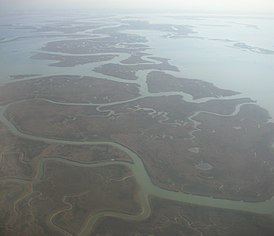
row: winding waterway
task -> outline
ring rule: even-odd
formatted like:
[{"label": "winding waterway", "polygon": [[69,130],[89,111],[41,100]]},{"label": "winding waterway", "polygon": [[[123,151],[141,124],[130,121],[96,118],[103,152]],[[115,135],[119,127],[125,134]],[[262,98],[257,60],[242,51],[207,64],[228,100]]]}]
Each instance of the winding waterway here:
[{"label": "winding waterway", "polygon": [[[139,198],[142,209],[139,215],[131,215],[123,213],[111,211],[107,211],[99,212],[95,215],[91,215],[79,235],[88,235],[93,229],[93,227],[99,218],[107,216],[112,216],[124,219],[140,221],[148,217],[151,211],[149,201],[149,196],[155,196],[164,199],[197,205],[217,208],[250,212],[260,214],[274,214],[274,198],[263,202],[247,202],[222,199],[218,199],[211,197],[201,196],[166,190],[159,187],[153,184],[145,168],[141,158],[135,152],[124,146],[118,143],[106,141],[78,141],[62,140],[50,138],[33,136],[33,135],[20,132],[5,116],[5,107],[0,107],[0,120],[10,131],[10,132],[19,137],[35,141],[39,141],[51,144],[72,145],[109,145],[118,148],[128,154],[133,161],[133,164],[121,162],[107,162],[91,164],[62,159],[63,158],[53,158],[41,159],[39,165],[38,173],[36,178],[39,179],[44,174],[44,170],[43,166],[46,161],[53,161],[65,163],[73,166],[86,167],[95,167],[113,165],[126,165],[132,172],[137,182],[140,187]],[[237,107],[231,115],[235,115],[240,109]]]},{"label": "winding waterway", "polygon": [[[117,161],[113,161],[98,163],[83,163],[56,157],[49,158],[45,159],[41,158],[38,165],[37,173],[33,180],[28,180],[13,178],[1,179],[1,182],[16,182],[22,184],[33,184],[39,182],[44,174],[44,166],[47,161],[59,162],[73,166],[92,168],[103,166],[118,165],[122,165],[128,167],[132,172],[140,188],[138,196],[141,208],[140,212],[135,215],[113,211],[104,211],[96,212],[90,215],[79,233],[80,236],[88,235],[92,232],[97,221],[102,217],[111,216],[126,220],[139,221],[146,219],[150,215],[151,211],[149,197],[154,196],[160,198],[174,201],[202,206],[255,213],[260,214],[267,214],[274,215],[274,198],[261,202],[251,202],[237,201],[225,199],[218,199],[211,197],[201,196],[166,190],[159,187],[153,184],[145,168],[141,157],[137,155],[134,151],[125,146],[115,142],[107,141],[79,141],[65,140],[50,138],[24,133],[17,129],[17,127],[6,118],[5,114],[6,110],[10,104],[4,106],[0,106],[0,121],[8,128],[11,133],[20,138],[44,142],[49,144],[72,145],[109,145],[119,149],[127,154],[133,161],[132,163]],[[106,79],[118,82],[139,84],[139,96],[130,100],[113,102],[104,104],[86,103],[61,102],[40,98],[43,100],[56,104],[67,106],[98,106],[100,110],[102,107],[132,102],[145,97],[155,97],[177,95],[181,96],[184,101],[195,103],[199,103],[218,99],[212,98],[193,99],[192,95],[181,92],[173,92],[149,93],[146,80],[148,73],[155,70],[142,70],[136,72],[138,79],[133,81],[123,79],[94,72],[93,69],[106,63],[106,61],[85,65],[81,65],[71,68],[66,68],[67,74],[81,76],[93,76],[99,78]],[[199,111],[195,113],[188,118],[193,124],[193,129],[189,134],[191,138],[194,138],[194,132],[198,130],[199,122],[195,120],[195,117],[202,113],[226,117],[237,115],[244,104],[239,104],[231,114],[220,114],[203,111]],[[131,56],[126,53],[99,53],[97,54],[82,54],[77,56],[98,55],[117,55],[111,62],[118,64]],[[39,48],[45,43],[53,40],[49,38],[41,40],[33,45],[31,40],[26,43],[25,49],[21,56],[24,57],[35,47]],[[31,67],[31,73],[46,74],[49,67],[44,60],[44,64],[39,62],[37,67]],[[23,66],[19,63],[12,69],[22,74],[26,74],[30,73],[29,68]],[[50,67],[50,72],[54,75],[63,75],[63,69]],[[148,61],[152,64],[159,64],[159,61],[153,59],[143,55],[142,59]],[[218,98],[223,100],[243,97],[243,95],[236,95],[234,96]],[[14,55],[9,57],[3,65],[10,64]],[[58,55],[67,56],[76,54],[60,53],[54,53],[54,55]],[[54,224],[54,217],[59,213],[56,213],[50,217],[51,224]],[[84,33],[90,38],[94,30],[89,31]],[[172,72],[173,75],[180,77],[181,72]],[[118,27],[123,24],[114,22],[113,27]],[[97,27],[96,30],[107,28],[111,26]],[[4,76],[10,75],[10,71],[5,70]],[[100,34],[95,37],[106,37],[109,35]],[[7,52],[12,49],[9,47],[2,52]],[[0,81],[3,85],[11,81]],[[33,192],[33,188],[26,194],[28,195]],[[25,80],[40,78],[36,76]],[[82,36],[77,39],[85,38],[86,37]],[[26,40],[21,38],[17,40]]]}]

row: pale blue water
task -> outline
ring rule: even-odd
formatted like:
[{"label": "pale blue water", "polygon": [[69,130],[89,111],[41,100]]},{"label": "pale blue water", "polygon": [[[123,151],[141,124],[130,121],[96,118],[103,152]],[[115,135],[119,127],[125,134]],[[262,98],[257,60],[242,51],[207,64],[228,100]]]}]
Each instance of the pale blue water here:
[{"label": "pale blue water", "polygon": [[[177,25],[190,25],[195,33],[188,35],[190,36],[203,38],[175,38],[161,37],[169,34],[165,32],[137,30],[131,31],[127,31],[135,34],[139,34],[146,37],[151,48],[148,52],[152,53],[155,56],[163,57],[171,59],[170,63],[179,67],[181,71],[181,76],[189,78],[199,79],[211,82],[222,88],[238,91],[251,98],[258,101],[258,104],[268,110],[274,118],[274,54],[265,54],[233,47],[234,42],[244,43],[250,46],[274,51],[274,18],[268,18],[200,16],[163,14],[161,15],[135,15],[136,19],[143,19],[148,20],[152,23],[172,24]],[[0,68],[1,74],[0,81],[10,81],[10,75],[23,74],[38,74],[49,75],[60,74],[91,75],[93,66],[89,65],[81,65],[69,68],[50,67],[47,65],[53,61],[33,60],[29,58],[45,44],[50,41],[63,39],[66,37],[58,37],[54,38],[26,38],[6,43],[0,44]],[[1,24],[6,24],[11,23],[20,26],[34,26],[38,27],[46,23],[50,23],[64,19],[70,19],[70,16],[42,17],[38,15],[32,16],[20,16],[6,17],[2,19]],[[10,29],[0,26],[0,38],[11,39],[15,37],[28,36],[36,36],[40,34],[30,29]],[[87,17],[82,21],[88,21]],[[72,15],[75,19],[76,14]]]},{"label": "pale blue water", "polygon": [[[257,100],[258,104],[268,110],[273,118],[274,117],[274,19],[270,18],[266,19],[262,18],[222,18],[206,16],[205,18],[196,16],[190,19],[182,17],[180,19],[172,17],[161,17],[158,16],[149,18],[151,23],[165,23],[179,25],[190,25],[196,33],[190,35],[194,37],[201,37],[204,39],[190,38],[165,38],[166,33],[151,31],[130,31],[130,32],[146,36],[152,49],[150,52],[157,56],[171,58],[170,63],[177,66],[181,69],[183,77],[205,80],[213,83],[219,87],[238,91],[251,98]],[[244,43],[251,46],[265,49],[272,50],[273,54],[263,54],[232,47],[234,42],[223,41],[228,40]]]}]

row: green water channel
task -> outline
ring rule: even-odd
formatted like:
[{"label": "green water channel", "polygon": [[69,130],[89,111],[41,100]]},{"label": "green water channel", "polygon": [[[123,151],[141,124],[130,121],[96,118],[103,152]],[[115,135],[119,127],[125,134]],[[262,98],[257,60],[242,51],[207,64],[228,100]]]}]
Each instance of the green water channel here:
[{"label": "green water channel", "polygon": [[88,220],[79,235],[88,235],[92,230],[97,220],[102,217],[109,216],[130,220],[138,221],[143,220],[149,216],[151,211],[148,196],[155,196],[159,198],[196,205],[232,210],[261,214],[267,214],[274,215],[274,198],[261,202],[253,202],[237,201],[225,199],[218,199],[211,197],[188,194],[181,192],[177,192],[163,189],[153,184],[145,168],[141,158],[135,152],[124,146],[118,143],[107,141],[72,141],[41,137],[31,135],[20,132],[11,122],[7,120],[4,114],[5,110],[5,107],[0,107],[0,121],[15,135],[21,138],[53,144],[68,145],[109,145],[125,152],[133,161],[133,163],[119,162],[115,161],[91,164],[67,160],[60,158],[41,159],[37,176],[36,177],[37,181],[44,173],[44,163],[48,160],[60,162],[75,166],[84,167],[95,167],[111,165],[125,165],[132,171],[140,188],[139,195],[140,204],[142,209],[140,213],[136,215],[132,215],[120,212],[110,211],[97,212],[96,214],[90,216]]}]

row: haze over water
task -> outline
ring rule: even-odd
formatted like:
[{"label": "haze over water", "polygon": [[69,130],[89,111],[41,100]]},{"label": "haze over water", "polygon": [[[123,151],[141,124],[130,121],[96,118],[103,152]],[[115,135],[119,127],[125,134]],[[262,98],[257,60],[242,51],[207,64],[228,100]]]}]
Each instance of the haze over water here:
[{"label": "haze over water", "polygon": [[267,18],[260,16],[247,16],[193,15],[173,15],[169,14],[168,17],[156,17],[150,18],[150,23],[164,23],[178,25],[187,25],[192,26],[195,33],[191,35],[194,38],[171,38],[167,35],[150,31],[141,32],[140,34],[146,36],[152,48],[151,52],[155,55],[168,58],[170,59],[171,64],[178,66],[182,72],[182,75],[187,78],[205,80],[213,83],[221,88],[229,89],[240,92],[245,96],[247,96],[257,101],[259,105],[268,110],[273,118],[274,116],[274,105],[273,107],[274,95],[273,91],[274,85],[274,18]]},{"label": "haze over water", "polygon": [[[146,20],[151,23],[172,24],[176,30],[176,25],[187,25],[194,31],[186,37],[177,38],[172,35],[162,32],[152,30],[142,31],[136,30],[129,33],[145,36],[151,49],[147,51],[153,55],[170,59],[170,63],[179,67],[183,78],[198,79],[208,81],[223,89],[229,89],[240,92],[245,96],[256,100],[258,104],[269,111],[272,117],[274,117],[274,108],[273,104],[274,98],[273,87],[274,89],[274,31],[274,18],[268,16],[256,15],[230,15],[180,14],[163,13],[159,14],[136,14],[130,15],[132,20]],[[7,42],[1,43],[1,80],[6,81],[10,80],[9,75],[30,74],[39,74],[43,75],[56,74],[61,74],[88,75],[90,72],[90,68],[87,64],[68,68],[49,67],[50,61],[34,60],[29,58],[37,51],[52,39],[35,37],[38,35],[30,30],[6,30],[3,27],[1,39],[8,40],[23,36],[32,36],[28,38]],[[46,13],[42,18],[37,15],[10,16],[3,18],[2,22],[6,24],[11,23],[28,26],[36,26],[60,18],[64,18],[72,16],[77,17],[77,11],[72,11],[67,14],[62,13],[49,16]],[[126,15],[119,15],[120,18]]]},{"label": "haze over water", "polygon": [[[140,5],[147,8],[138,12],[131,11],[137,3],[133,1],[131,10],[115,11],[116,7],[130,5],[124,0],[114,0],[118,5],[109,4],[112,10],[98,10],[112,1],[78,0],[81,7],[93,3],[97,10],[79,10],[66,8],[77,0],[48,1],[55,11],[41,10],[42,5],[47,5],[46,0],[36,0],[31,11],[23,11],[22,2],[26,3],[25,10],[33,0],[10,0],[21,11],[4,12],[0,17],[0,137],[1,161],[0,184],[2,189],[0,201],[0,234],[7,235],[11,232],[28,235],[54,235],[57,231],[65,235],[163,235],[200,234],[206,236],[227,234],[226,235],[273,236],[274,183],[274,92],[274,19],[271,15],[250,13],[258,1],[252,0],[248,14],[208,13],[180,12],[170,11],[163,6],[184,6],[180,0],[159,1],[159,9],[149,12],[158,3],[154,0],[146,4],[144,0],[140,0]],[[247,3],[248,0],[222,0],[225,6]],[[205,2],[213,6],[214,0],[192,0],[201,8]],[[266,8],[269,0],[262,0],[262,7]],[[62,11],[56,9],[64,3]],[[40,10],[34,8],[40,4]]]}]

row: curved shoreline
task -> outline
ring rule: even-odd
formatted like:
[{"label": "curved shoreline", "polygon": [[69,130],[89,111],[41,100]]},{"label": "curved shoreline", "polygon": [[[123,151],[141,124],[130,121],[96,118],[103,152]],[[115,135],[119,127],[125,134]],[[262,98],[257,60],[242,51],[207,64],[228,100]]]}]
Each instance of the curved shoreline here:
[{"label": "curved shoreline", "polygon": [[[5,110],[11,103],[4,106],[0,106],[0,120],[8,129],[12,134],[18,137],[35,141],[39,141],[51,144],[72,145],[109,145],[125,152],[133,161],[134,164],[120,161],[106,161],[98,163],[82,163],[61,158],[55,157],[56,158],[39,159],[37,172],[33,180],[26,180],[15,178],[9,178],[0,180],[0,182],[7,181],[16,182],[22,184],[31,184],[30,190],[16,201],[15,205],[23,199],[33,193],[33,185],[43,177],[44,173],[44,164],[48,161],[55,161],[82,167],[97,167],[111,165],[123,165],[128,167],[132,172],[140,188],[138,196],[142,210],[139,214],[133,215],[121,212],[104,210],[95,212],[89,216],[81,230],[78,234],[82,236],[91,234],[97,222],[104,217],[115,217],[126,220],[137,221],[143,220],[150,216],[151,210],[149,199],[150,196],[155,196],[163,199],[196,205],[261,214],[269,214],[274,215],[274,197],[268,200],[261,202],[253,202],[237,201],[225,199],[217,199],[217,198],[172,191],[160,188],[153,184],[145,168],[142,158],[129,148],[119,143],[107,141],[75,141],[50,138],[28,134],[21,131],[4,116]],[[59,102],[44,98],[37,98],[52,103],[67,106],[97,106],[98,111],[104,107],[131,102],[140,99],[150,97],[170,96],[174,95],[181,96],[182,100],[193,103],[199,103],[214,100],[226,100],[236,98],[243,98],[242,95],[236,95],[225,97],[208,97],[196,99],[190,94],[183,92],[168,92],[152,93],[148,91],[147,80],[147,76],[153,69],[140,70],[135,73],[138,79],[134,80],[127,80],[117,77],[103,74],[92,71],[95,68],[105,64],[107,61],[103,61],[80,66],[74,69],[69,70],[68,74],[73,75],[86,75],[87,71],[90,71],[88,76],[92,76],[113,81],[139,85],[140,96],[129,100],[112,102],[104,104],[88,103]],[[122,61],[130,57],[130,53],[99,53],[79,54],[42,51],[44,53],[67,56],[106,55],[117,55],[112,61],[118,64],[123,65]],[[189,121],[193,122],[193,129],[191,132],[191,138],[196,137],[192,134],[198,130],[199,122],[195,120],[195,117],[202,113],[210,114],[225,117],[236,115],[244,104],[238,104],[232,113],[227,115],[204,111],[198,111],[188,117]],[[105,28],[120,27],[121,23],[117,23],[111,26],[102,26],[86,32],[88,39],[96,30]],[[159,61],[152,58],[148,55],[145,55],[140,58],[148,61],[153,65],[161,64]],[[49,216],[49,222],[63,232],[66,231],[53,223],[53,218],[61,212],[56,212]],[[17,81],[38,79],[46,76],[40,76],[25,79],[15,80],[4,84],[13,83]],[[98,38],[110,37],[110,34],[97,34]],[[180,72],[168,72],[173,75],[179,75]],[[21,100],[12,103],[18,103],[27,100]],[[82,67],[84,70],[78,74]],[[65,207],[62,211],[70,209]],[[86,38],[84,37],[78,37],[77,39]],[[50,38],[47,41],[53,42]]]},{"label": "curved shoreline", "polygon": [[[140,215],[134,215],[132,216],[111,211],[103,212],[90,216],[80,234],[81,235],[88,235],[93,229],[93,227],[98,219],[103,217],[110,216],[116,217],[129,220],[141,220],[146,218],[149,216],[149,212],[151,211],[148,198],[150,196],[154,196],[165,199],[185,203],[203,206],[218,208],[231,210],[242,211],[260,214],[267,214],[274,215],[274,198],[261,202],[250,202],[238,201],[195,195],[172,191],[163,189],[154,185],[145,169],[142,159],[134,152],[128,148],[118,143],[107,141],[76,141],[62,140],[51,138],[40,137],[27,134],[21,132],[5,117],[4,113],[5,109],[1,106],[0,111],[0,120],[9,130],[13,134],[18,137],[35,141],[39,141],[51,144],[72,145],[109,145],[117,148],[123,151],[130,156],[134,163],[133,164],[122,162],[108,162],[92,164],[83,164],[81,163],[63,159],[53,158],[42,159],[39,165],[39,169],[42,168],[45,161],[53,160],[84,167],[91,167],[111,165],[125,165],[131,169],[137,182],[140,187],[140,197],[142,202],[143,210]],[[39,170],[35,179],[41,178],[41,172]],[[239,108],[235,108],[233,114],[238,110],[240,110],[240,105]]]}]

